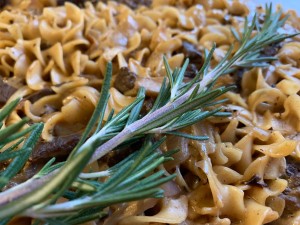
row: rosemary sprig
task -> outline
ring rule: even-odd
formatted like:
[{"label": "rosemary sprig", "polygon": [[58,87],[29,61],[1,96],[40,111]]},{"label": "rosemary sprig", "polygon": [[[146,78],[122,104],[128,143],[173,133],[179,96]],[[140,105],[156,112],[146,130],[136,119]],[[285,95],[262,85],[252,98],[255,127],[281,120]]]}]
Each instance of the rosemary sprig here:
[{"label": "rosemary sprig", "polygon": [[[200,140],[207,137],[193,137],[175,131],[210,116],[227,116],[227,114],[220,112],[220,108],[210,111],[206,110],[206,106],[215,105],[223,102],[215,99],[234,87],[221,87],[213,89],[215,81],[222,75],[234,70],[239,67],[250,67],[265,66],[267,62],[275,59],[271,57],[260,57],[259,53],[261,49],[270,44],[279,42],[294,35],[277,34],[277,29],[285,23],[286,18],[280,20],[281,12],[272,13],[271,6],[266,8],[266,18],[263,26],[258,25],[256,15],[250,25],[245,21],[244,31],[241,37],[237,31],[233,30],[234,35],[240,44],[239,48],[235,53],[232,46],[220,63],[215,68],[210,68],[210,62],[216,45],[206,54],[204,65],[195,78],[190,82],[183,84],[182,80],[188,61],[184,64],[183,68],[172,71],[165,59],[168,80],[164,81],[153,108],[147,115],[140,119],[138,117],[144,97],[144,90],[141,89],[135,101],[115,116],[111,113],[108,121],[103,122],[103,116],[109,97],[108,90],[112,72],[111,63],[108,64],[105,78],[98,105],[81,139],[66,161],[60,164],[52,165],[53,160],[44,167],[41,172],[29,180],[0,194],[0,218],[5,220],[19,214],[32,216],[44,221],[49,224],[76,224],[99,217],[104,214],[98,213],[107,206],[114,203],[135,200],[148,197],[162,197],[162,192],[155,187],[173,177],[164,177],[162,172],[153,172],[158,165],[169,159],[168,155],[162,155],[154,152],[161,142],[153,143],[149,140],[148,135],[152,133],[170,133]],[[136,138],[144,136],[148,137],[147,141],[141,150],[128,157],[115,167],[105,172],[81,174],[82,170],[88,163],[96,161],[109,152],[122,144],[133,142]],[[61,195],[69,198],[68,202],[58,204],[54,203]],[[101,177],[102,175],[108,179],[103,183],[88,179]],[[69,187],[73,187],[70,193]]]}]

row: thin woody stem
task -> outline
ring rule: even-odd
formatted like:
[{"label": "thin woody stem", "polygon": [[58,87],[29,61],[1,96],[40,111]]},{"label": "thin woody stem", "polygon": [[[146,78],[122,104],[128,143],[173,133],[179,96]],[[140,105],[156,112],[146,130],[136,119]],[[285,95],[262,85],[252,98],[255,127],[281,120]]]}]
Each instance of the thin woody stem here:
[{"label": "thin woody stem", "polygon": [[19,198],[20,197],[25,195],[37,189],[48,181],[54,176],[56,175],[59,170],[56,170],[51,173],[40,178],[32,178],[21,184],[17,186],[11,188],[4,192],[0,193],[0,206],[6,204]]}]

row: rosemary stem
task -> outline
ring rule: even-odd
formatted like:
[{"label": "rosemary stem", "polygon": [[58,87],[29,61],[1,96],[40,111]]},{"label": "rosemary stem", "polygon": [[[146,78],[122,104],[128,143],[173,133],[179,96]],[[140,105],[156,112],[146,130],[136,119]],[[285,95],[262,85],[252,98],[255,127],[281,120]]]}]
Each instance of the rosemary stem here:
[{"label": "rosemary stem", "polygon": [[56,170],[51,173],[42,177],[38,178],[32,178],[23,183],[9,189],[1,193],[0,194],[0,206],[8,203],[20,197],[21,196],[25,195],[37,189],[42,185],[44,184],[50,179],[58,173],[58,170]]}]

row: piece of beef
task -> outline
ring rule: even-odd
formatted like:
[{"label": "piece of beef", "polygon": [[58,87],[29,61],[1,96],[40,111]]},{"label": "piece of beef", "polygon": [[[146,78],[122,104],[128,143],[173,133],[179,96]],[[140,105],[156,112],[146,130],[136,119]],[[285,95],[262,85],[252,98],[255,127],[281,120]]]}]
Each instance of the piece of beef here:
[{"label": "piece of beef", "polygon": [[[142,5],[146,6],[150,6],[152,4],[152,0],[114,0],[117,2],[126,5],[132,9],[135,9]],[[71,2],[77,5],[78,6],[83,7],[85,2],[89,1],[90,2],[94,3],[92,4],[99,2],[99,1],[107,3],[109,1],[107,0],[57,0],[57,5],[64,5],[65,2]]]},{"label": "piece of beef", "polygon": [[17,89],[8,84],[3,80],[1,76],[0,77],[0,105],[5,104],[7,101],[14,93]]},{"label": "piece of beef", "polygon": [[[134,9],[138,8],[138,7],[143,5],[146,6],[151,6],[152,2],[152,0],[115,0],[116,2],[126,5],[132,9]],[[109,0],[102,0],[100,1],[106,2]]]},{"label": "piece of beef", "polygon": [[286,202],[285,210],[284,211],[282,216],[284,217],[286,216],[287,217],[292,214],[299,210],[300,210],[300,162],[291,157],[287,157],[286,160],[287,162],[286,175],[284,178],[288,180],[288,186],[281,196]]},{"label": "piece of beef", "polygon": [[140,114],[143,116],[147,114],[152,108],[154,104],[155,100],[155,98],[153,97],[146,97],[143,103]]},{"label": "piece of beef", "polygon": [[24,99],[28,100],[32,103],[36,102],[38,100],[43,97],[54,94],[56,93],[50,88],[45,88],[43,89],[38,91],[32,94],[31,94],[24,98]]},{"label": "piece of beef", "polygon": [[187,68],[185,72],[184,76],[188,78],[194,78],[199,70],[201,68],[199,68],[194,64],[190,63],[187,67]]},{"label": "piece of beef", "polygon": [[183,49],[182,53],[186,56],[185,57],[190,59],[190,62],[202,62],[202,54],[199,50],[198,51],[196,46],[189,42],[184,41],[182,44]]},{"label": "piece of beef", "polygon": [[190,62],[187,68],[185,73],[185,77],[190,78],[194,78],[199,70],[200,70],[203,64],[203,58],[202,53],[198,50],[196,46],[188,42],[185,42],[185,40],[182,44],[182,53],[184,54],[185,58],[189,58],[189,62]]},{"label": "piece of beef", "polygon": [[80,7],[84,7],[84,3],[88,1],[92,3],[95,3],[99,1],[95,0],[57,0],[57,5],[60,6],[65,4],[65,2],[70,2]]},{"label": "piece of beef", "polygon": [[114,87],[122,93],[123,93],[130,90],[134,88],[137,75],[134,73],[130,71],[128,67],[122,67],[120,70],[120,71],[116,78],[114,83]]},{"label": "piece of beef", "polygon": [[266,57],[272,57],[276,55],[282,46],[282,43],[274,43],[276,44],[272,44],[267,46],[262,49],[260,53],[261,53],[261,56]]},{"label": "piece of beef", "polygon": [[2,8],[9,4],[11,2],[8,0],[0,0],[0,8]]},{"label": "piece of beef", "polygon": [[[23,114],[20,115],[20,113],[24,113],[23,111],[24,103],[27,99],[28,100],[32,103],[36,102],[38,100],[43,97],[54,94],[56,93],[51,89],[49,88],[45,88],[43,89],[28,95],[23,98],[20,103],[17,107],[18,112],[20,116],[23,115]],[[45,105],[45,113],[50,113],[55,111],[57,110],[51,107],[52,106]]]},{"label": "piece of beef", "polygon": [[245,68],[238,68],[237,70],[230,74],[233,77],[234,83],[236,86],[236,87],[235,91],[239,93],[240,92],[242,87],[241,86],[243,74],[247,71],[246,70]]},{"label": "piece of beef", "polygon": [[48,142],[46,142],[42,140],[40,140],[33,150],[30,160],[35,162],[36,161],[43,159],[48,159],[54,157],[61,156],[65,156],[69,154],[74,148],[80,139],[81,135],[82,134],[76,133],[72,134],[71,134],[63,136],[56,136],[52,141]]}]

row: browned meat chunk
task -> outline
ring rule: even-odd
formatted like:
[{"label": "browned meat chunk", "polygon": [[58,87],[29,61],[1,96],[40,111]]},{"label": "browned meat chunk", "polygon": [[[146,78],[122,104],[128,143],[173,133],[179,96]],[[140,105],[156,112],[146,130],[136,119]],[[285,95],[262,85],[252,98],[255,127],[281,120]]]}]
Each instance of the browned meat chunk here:
[{"label": "browned meat chunk", "polygon": [[[117,2],[124,4],[133,9],[135,9],[142,5],[149,6],[152,4],[152,0],[114,0]],[[94,3],[99,2],[99,1],[107,3],[109,1],[107,0],[57,0],[57,5],[64,5],[65,2],[71,2],[77,5],[82,7],[84,4],[84,3],[88,1]]]},{"label": "browned meat chunk", "polygon": [[276,44],[274,44],[267,46],[261,50],[261,55],[265,57],[271,57],[276,55],[281,47],[282,47],[282,44],[280,43]]},{"label": "browned meat chunk", "polygon": [[188,78],[194,78],[196,75],[199,69],[198,68],[195,64],[190,63],[187,67],[186,72],[185,70],[185,74],[184,76]]},{"label": "browned meat chunk", "polygon": [[[87,0],[57,0],[57,5],[64,5],[66,1],[67,2],[70,2],[78,6],[83,7],[85,2],[89,1]],[[96,0],[88,0],[93,3],[99,2]]]},{"label": "browned meat chunk", "polygon": [[300,210],[300,162],[298,162],[291,157],[287,157],[286,179],[288,179],[288,186],[281,196],[286,201],[286,205],[283,216],[287,216],[299,210]]},{"label": "browned meat chunk", "polygon": [[246,71],[246,69],[242,68],[237,69],[235,72],[234,72],[230,74],[233,78],[234,82],[234,83],[236,86],[236,87],[235,91],[239,93],[240,91],[241,93],[241,87],[242,89],[241,84],[243,75]]},{"label": "browned meat chunk", "polygon": [[5,104],[7,101],[13,94],[17,89],[8,84],[0,77],[0,105]]},{"label": "browned meat chunk", "polygon": [[0,8],[2,8],[6,6],[8,3],[9,5],[9,0],[0,0]]},{"label": "browned meat chunk", "polygon": [[146,97],[146,98],[143,103],[143,105],[141,111],[141,115],[146,115],[152,108],[154,104],[155,100],[155,98],[153,97]]},{"label": "browned meat chunk", "polygon": [[129,70],[127,67],[122,67],[120,70],[120,71],[116,78],[114,83],[114,87],[118,90],[123,93],[130,90],[134,88],[137,75]]},{"label": "browned meat chunk", "polygon": [[[142,5],[146,6],[150,6],[152,4],[152,0],[115,0],[116,2],[126,5],[131,8],[134,9],[135,9]],[[102,1],[105,2],[107,2],[107,0]]]},{"label": "browned meat chunk", "polygon": [[182,53],[184,54],[185,58],[189,58],[190,62],[185,73],[185,77],[192,78],[194,77],[201,68],[203,64],[203,60],[202,53],[198,50],[196,46],[188,42],[183,42],[183,46]]},{"label": "browned meat chunk", "polygon": [[36,161],[42,159],[48,159],[54,157],[61,156],[65,156],[69,154],[74,148],[80,139],[81,136],[78,132],[74,134],[67,135],[63,136],[59,136],[55,137],[54,138],[51,142],[47,142],[41,141],[37,144],[33,150],[31,158],[31,161]]},{"label": "browned meat chunk", "polygon": [[54,94],[56,93],[51,89],[49,88],[44,88],[46,89],[43,89],[27,96],[25,99],[30,101],[32,103],[36,102],[38,100],[43,97]]}]

